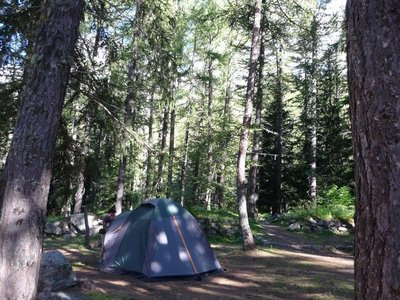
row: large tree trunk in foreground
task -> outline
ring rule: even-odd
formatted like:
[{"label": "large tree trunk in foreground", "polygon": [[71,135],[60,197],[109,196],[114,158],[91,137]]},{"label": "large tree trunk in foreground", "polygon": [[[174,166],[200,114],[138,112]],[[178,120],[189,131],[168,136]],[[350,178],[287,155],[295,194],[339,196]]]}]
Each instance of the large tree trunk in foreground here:
[{"label": "large tree trunk in foreground", "polygon": [[238,155],[237,172],[237,197],[239,221],[243,239],[243,250],[250,250],[255,248],[255,244],[249,223],[247,211],[246,196],[245,171],[246,159],[248,144],[249,134],[251,122],[253,106],[254,91],[256,72],[256,66],[259,55],[259,42],[260,34],[261,12],[261,0],[256,0],[255,7],[254,25],[253,30],[249,69],[249,74],[247,83],[246,104],[241,133],[240,138],[240,142]]},{"label": "large tree trunk in foreground", "polygon": [[355,254],[355,290],[357,299],[400,299],[400,108],[399,104],[400,94],[400,4],[399,0],[377,1],[359,1],[349,0],[346,7],[347,21],[347,38],[348,72],[352,123],[354,155],[356,162],[356,221]]},{"label": "large tree trunk in foreground", "polygon": [[61,112],[65,95],[74,48],[83,7],[83,1],[79,0],[44,1],[43,14],[44,21],[39,28],[35,42],[35,47],[18,117],[13,139],[5,167],[0,180],[0,207],[1,211],[0,226],[0,299],[34,299],[36,295],[42,245],[42,231],[45,219],[47,200],[49,190],[52,168],[51,163],[53,158],[56,136],[61,116]]}]

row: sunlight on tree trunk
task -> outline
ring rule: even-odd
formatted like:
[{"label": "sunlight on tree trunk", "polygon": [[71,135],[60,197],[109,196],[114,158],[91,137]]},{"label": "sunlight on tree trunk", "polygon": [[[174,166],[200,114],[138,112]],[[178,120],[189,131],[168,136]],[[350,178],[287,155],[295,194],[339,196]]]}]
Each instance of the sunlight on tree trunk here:
[{"label": "sunlight on tree trunk", "polygon": [[250,250],[255,248],[255,244],[249,223],[247,211],[246,198],[246,173],[245,169],[249,135],[250,130],[253,106],[254,91],[256,72],[256,66],[259,55],[260,24],[261,22],[261,0],[256,0],[255,7],[254,22],[250,57],[249,72],[247,84],[246,99],[246,105],[243,119],[238,156],[237,173],[237,198],[239,218],[239,222],[243,239],[243,250]]}]

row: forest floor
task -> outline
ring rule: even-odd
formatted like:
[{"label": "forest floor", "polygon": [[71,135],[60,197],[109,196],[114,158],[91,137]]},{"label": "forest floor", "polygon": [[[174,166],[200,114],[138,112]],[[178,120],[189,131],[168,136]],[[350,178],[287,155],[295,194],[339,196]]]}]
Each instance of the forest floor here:
[{"label": "forest floor", "polygon": [[97,267],[98,257],[98,251],[84,251],[66,247],[58,248],[72,264],[78,279],[83,283],[74,288],[71,292],[77,293],[90,299],[115,299],[119,300],[138,299],[261,299],[354,299],[353,278],[353,257],[349,249],[349,239],[333,236],[324,236],[316,238],[309,235],[290,232],[281,227],[265,223],[263,227],[265,233],[264,237],[270,244],[259,246],[253,251],[243,252],[240,245],[212,245],[220,263],[226,271],[221,274],[209,276],[200,281],[176,281],[148,282],[129,275],[124,275],[101,272]]}]

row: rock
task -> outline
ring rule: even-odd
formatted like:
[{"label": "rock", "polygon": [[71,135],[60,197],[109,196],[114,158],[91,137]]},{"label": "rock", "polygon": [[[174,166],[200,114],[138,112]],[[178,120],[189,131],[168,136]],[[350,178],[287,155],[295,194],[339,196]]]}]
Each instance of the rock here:
[{"label": "rock", "polygon": [[296,222],[297,223],[293,223],[288,226],[288,229],[291,231],[297,230],[301,229],[301,224]]},{"label": "rock", "polygon": [[57,221],[59,222],[50,223],[46,223],[45,226],[44,232],[47,234],[54,235],[62,235],[62,228],[60,226],[61,222]]},{"label": "rock", "polygon": [[327,221],[323,220],[318,220],[317,223],[318,227],[322,227],[326,229],[330,228],[329,227],[329,223]]},{"label": "rock", "polygon": [[83,278],[78,280],[77,285],[82,289],[86,291],[93,291],[97,290],[97,288],[94,282],[95,281],[90,280],[87,278]]},{"label": "rock", "polygon": [[310,217],[308,221],[312,224],[316,225],[317,223],[317,221],[311,217]]},{"label": "rock", "polygon": [[348,232],[348,229],[345,227],[344,226],[340,226],[339,228],[338,226],[338,231],[341,232]]},{"label": "rock", "polygon": [[38,287],[38,292],[47,292],[60,291],[76,284],[76,277],[68,260],[58,251],[50,251],[42,254],[42,257],[40,267]]},{"label": "rock", "polygon": [[[79,229],[79,231],[84,232],[85,230],[85,226],[84,213],[81,213],[77,214],[72,214],[70,217],[70,222],[72,226],[76,229]],[[93,227],[94,219],[95,221],[96,216],[92,215],[93,214],[88,214],[88,224],[89,228]]]}]

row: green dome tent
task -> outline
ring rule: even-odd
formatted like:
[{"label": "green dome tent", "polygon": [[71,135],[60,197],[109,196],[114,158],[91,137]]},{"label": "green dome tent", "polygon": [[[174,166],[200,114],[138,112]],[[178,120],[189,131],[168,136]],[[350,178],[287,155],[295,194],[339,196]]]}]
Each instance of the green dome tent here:
[{"label": "green dome tent", "polygon": [[200,278],[211,273],[220,272],[221,267],[203,231],[193,216],[185,209],[174,201],[163,199],[154,199],[146,201],[133,211],[126,211],[115,218],[108,229],[105,236],[104,249],[101,265],[102,270],[117,272],[129,272],[142,274],[149,279],[172,277],[184,277],[193,276]]}]

